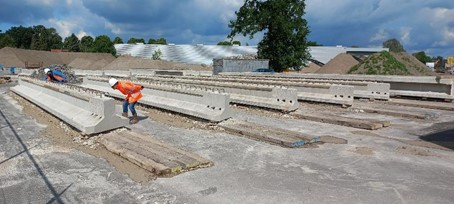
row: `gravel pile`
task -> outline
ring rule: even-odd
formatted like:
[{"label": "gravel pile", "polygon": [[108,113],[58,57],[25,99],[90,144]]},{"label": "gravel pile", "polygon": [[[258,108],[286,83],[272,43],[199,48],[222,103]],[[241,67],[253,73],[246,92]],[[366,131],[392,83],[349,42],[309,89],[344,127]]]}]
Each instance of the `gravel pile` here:
[{"label": "gravel pile", "polygon": [[34,78],[43,79],[45,78],[44,69],[47,68],[51,69],[52,70],[57,70],[63,73],[67,78],[67,83],[75,84],[80,83],[82,83],[82,79],[78,78],[72,70],[72,67],[70,67],[66,65],[56,64],[52,64],[54,65],[50,65],[42,69],[39,69],[38,72],[37,76]]}]

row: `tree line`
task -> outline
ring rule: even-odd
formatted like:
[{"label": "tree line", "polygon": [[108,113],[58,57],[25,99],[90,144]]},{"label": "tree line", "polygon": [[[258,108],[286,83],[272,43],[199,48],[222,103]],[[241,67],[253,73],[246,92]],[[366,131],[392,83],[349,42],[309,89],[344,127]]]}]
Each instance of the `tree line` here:
[{"label": "tree line", "polygon": [[[26,27],[20,26],[16,27],[12,27],[4,32],[0,31],[0,48],[9,47],[25,49],[49,51],[52,49],[60,49],[72,52],[83,52],[106,53],[110,53],[115,56],[116,52],[114,44],[122,44],[123,40],[119,37],[115,37],[113,41],[106,35],[99,35],[94,38],[90,36],[83,36],[80,40],[74,33],[64,39],[58,34],[55,28],[47,28],[41,24],[36,26]],[[150,38],[147,44],[167,44],[167,40],[163,38],[156,39]],[[127,42],[128,44],[145,43],[144,39],[130,38]]]}]

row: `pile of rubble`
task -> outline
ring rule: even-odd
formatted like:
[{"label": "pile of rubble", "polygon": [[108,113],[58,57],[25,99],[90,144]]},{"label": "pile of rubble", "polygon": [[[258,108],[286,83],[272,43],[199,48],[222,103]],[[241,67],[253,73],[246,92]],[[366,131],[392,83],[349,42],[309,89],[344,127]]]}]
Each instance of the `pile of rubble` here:
[{"label": "pile of rubble", "polygon": [[59,64],[53,64],[41,69],[39,69],[37,75],[33,77],[40,79],[44,79],[45,78],[44,69],[48,68],[52,70],[56,70],[62,72],[67,78],[67,83],[73,83],[71,84],[81,83],[82,81],[82,79],[78,78],[75,74],[71,67],[64,64],[63,65]]},{"label": "pile of rubble", "polygon": [[11,82],[11,78],[9,77],[0,77],[0,84],[6,84]]}]

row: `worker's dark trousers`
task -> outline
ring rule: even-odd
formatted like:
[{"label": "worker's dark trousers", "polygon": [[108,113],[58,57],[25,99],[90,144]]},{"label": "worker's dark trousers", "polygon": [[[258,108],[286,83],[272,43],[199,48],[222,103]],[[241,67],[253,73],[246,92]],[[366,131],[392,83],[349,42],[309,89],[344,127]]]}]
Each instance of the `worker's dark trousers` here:
[{"label": "worker's dark trousers", "polygon": [[123,105],[123,113],[127,113],[128,111],[128,105],[129,107],[129,108],[132,114],[135,115],[136,113],[135,106],[136,102],[130,103],[128,101],[124,100]]}]

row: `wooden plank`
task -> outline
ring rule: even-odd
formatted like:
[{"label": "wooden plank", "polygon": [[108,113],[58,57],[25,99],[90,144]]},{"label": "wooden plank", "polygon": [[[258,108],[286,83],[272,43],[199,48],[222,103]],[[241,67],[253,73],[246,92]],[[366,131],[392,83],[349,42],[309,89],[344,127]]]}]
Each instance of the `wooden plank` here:
[{"label": "wooden plank", "polygon": [[443,110],[450,111],[454,111],[454,103],[450,102],[439,102],[425,101],[415,100],[397,99],[393,98],[393,99],[387,102],[389,104],[407,106],[412,107],[417,107],[430,109]]},{"label": "wooden plank", "polygon": [[197,168],[211,166],[212,162],[194,153],[184,151],[163,142],[158,141],[152,138],[152,137],[129,131],[121,131],[123,132],[112,133],[102,136],[100,141],[108,150],[125,158],[141,167],[158,175],[173,175]]},{"label": "wooden plank", "polygon": [[265,141],[287,147],[291,147],[291,148],[303,146],[304,144],[316,142],[320,141],[320,137],[312,136],[297,132],[276,128],[269,127],[262,125],[245,121],[230,119],[217,125],[228,131],[239,134],[258,140]]},{"label": "wooden plank", "polygon": [[342,116],[338,116],[331,114],[325,114],[325,112],[322,116],[321,114],[311,113],[297,112],[293,114],[293,115],[301,119],[314,121],[319,122],[332,124],[363,129],[372,130],[376,130],[390,125],[390,121],[382,121],[367,119],[359,119],[346,117]]},{"label": "wooden plank", "polygon": [[425,119],[429,119],[434,117],[426,113],[414,112],[404,111],[387,109],[383,108],[365,107],[355,107],[351,109],[354,109],[361,110],[368,113],[374,113],[378,114],[385,115],[400,117],[408,118]]}]

